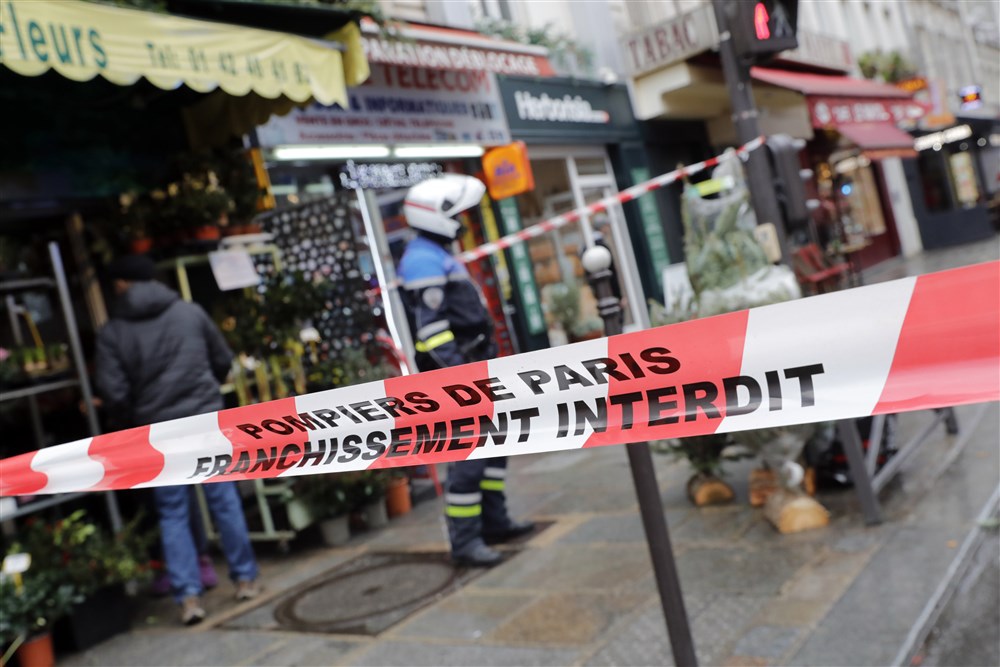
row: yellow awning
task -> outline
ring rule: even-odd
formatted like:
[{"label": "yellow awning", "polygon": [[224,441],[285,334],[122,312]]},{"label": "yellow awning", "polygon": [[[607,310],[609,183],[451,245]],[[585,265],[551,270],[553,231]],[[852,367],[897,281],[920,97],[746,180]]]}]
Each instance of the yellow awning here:
[{"label": "yellow awning", "polygon": [[323,104],[348,104],[346,87],[359,84],[368,77],[368,66],[362,50],[358,28],[352,22],[333,35],[334,43],[276,32],[71,0],[44,2],[36,0],[0,0],[0,64],[23,76],[37,76],[51,70],[75,81],[87,81],[98,75],[118,85],[131,85],[141,77],[162,89],[171,90],[183,84],[200,93],[218,89],[235,96],[255,95],[268,99],[285,98],[298,104],[314,99]]}]

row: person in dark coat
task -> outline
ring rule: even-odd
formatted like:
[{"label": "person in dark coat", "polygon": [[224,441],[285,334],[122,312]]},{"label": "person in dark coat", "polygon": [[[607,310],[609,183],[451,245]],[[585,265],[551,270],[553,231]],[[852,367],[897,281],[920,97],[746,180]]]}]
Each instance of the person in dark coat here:
[{"label": "person in dark coat", "polygon": [[[464,265],[453,257],[449,249],[463,227],[455,217],[480,203],[485,192],[482,182],[470,176],[446,174],[411,187],[404,202],[404,213],[408,224],[417,234],[409,243],[400,261],[398,274],[403,284],[402,294],[415,344],[417,367],[422,371],[448,367],[494,358],[497,351],[493,333],[494,326],[479,288],[471,279]],[[493,566],[502,560],[501,554],[486,544],[506,541],[533,531],[534,523],[513,520],[508,515],[505,495],[506,457],[457,461],[449,465],[445,497],[445,511],[453,562],[460,565]]]},{"label": "person in dark coat", "polygon": [[[219,330],[200,306],[182,300],[179,295],[154,279],[155,264],[146,256],[128,256],[117,259],[107,268],[116,297],[110,321],[100,331],[97,339],[96,386],[106,412],[121,423],[139,426],[216,411],[224,407],[219,385],[227,376],[233,356]],[[153,491],[160,523],[164,560],[174,596],[181,608],[181,622],[190,625],[202,621],[206,614],[199,601],[202,592],[198,556],[190,526],[191,501],[188,488],[184,486],[155,487]],[[253,552],[238,491],[233,481],[203,485],[203,491],[221,539],[231,578],[235,583],[237,600],[249,599],[258,595],[258,567]]]}]

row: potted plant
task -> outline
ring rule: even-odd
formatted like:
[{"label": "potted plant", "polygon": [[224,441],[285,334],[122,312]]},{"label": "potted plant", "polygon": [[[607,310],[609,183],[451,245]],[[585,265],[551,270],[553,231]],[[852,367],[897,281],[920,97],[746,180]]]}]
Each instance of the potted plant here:
[{"label": "potted plant", "polygon": [[80,595],[67,614],[56,623],[52,633],[58,646],[73,650],[81,650],[130,629],[130,603],[126,588],[132,581],[137,583],[150,577],[152,572],[146,556],[150,544],[155,537],[155,531],[139,531],[140,513],[115,534],[88,520],[84,510],[79,510],[51,525],[36,520],[26,524],[16,548],[32,554],[33,570],[48,573],[71,586]]},{"label": "potted plant", "polygon": [[[577,322],[580,312],[580,304],[579,287],[574,283],[568,282],[554,283],[547,288],[548,296],[547,303],[549,312],[553,320],[559,325],[562,335],[555,336],[555,340],[568,342],[569,336]],[[554,338],[550,333],[550,339]]]},{"label": "potted plant", "polygon": [[329,546],[341,546],[350,540],[349,515],[351,505],[347,486],[340,475],[314,475],[297,479],[293,488],[296,497],[302,499],[309,508],[311,514],[319,523],[319,527],[325,543]]},{"label": "potted plant", "polygon": [[22,576],[20,584],[10,579],[0,580],[0,648],[4,649],[0,664],[7,664],[16,652],[21,665],[35,667],[53,667],[54,657],[51,629],[56,620],[65,615],[82,596],[72,585],[60,578],[58,574],[50,571],[29,569]]},{"label": "potted plant", "polygon": [[387,509],[384,500],[386,492],[386,474],[381,471],[366,470],[359,473],[356,477],[351,487],[352,503],[354,509],[360,511],[368,528],[377,528],[384,527],[388,522]]}]

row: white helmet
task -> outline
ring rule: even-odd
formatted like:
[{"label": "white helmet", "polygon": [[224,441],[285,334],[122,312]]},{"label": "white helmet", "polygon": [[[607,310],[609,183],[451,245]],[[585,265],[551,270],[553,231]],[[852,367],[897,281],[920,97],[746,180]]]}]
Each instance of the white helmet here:
[{"label": "white helmet", "polygon": [[487,188],[480,180],[470,176],[455,174],[444,174],[424,181],[410,188],[405,199],[403,210],[407,223],[415,229],[428,232],[451,239],[456,238],[463,225],[454,217],[480,203]]}]

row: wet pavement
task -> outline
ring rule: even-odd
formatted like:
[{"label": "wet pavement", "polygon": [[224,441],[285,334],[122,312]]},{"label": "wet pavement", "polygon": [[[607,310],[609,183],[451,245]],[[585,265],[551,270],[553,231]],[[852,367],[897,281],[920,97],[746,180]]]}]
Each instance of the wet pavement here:
[{"label": "wet pavement", "polygon": [[[137,597],[133,630],[83,652],[59,657],[59,665],[668,665],[672,659],[624,447],[511,457],[508,485],[512,513],[547,523],[544,529],[509,551],[503,564],[439,589],[414,605],[409,614],[382,625],[378,634],[297,630],[281,623],[278,611],[291,595],[325,573],[346,571],[391,553],[443,554],[446,548],[440,499],[427,500],[383,529],[357,535],[345,548],[326,548],[306,539],[297,540],[287,555],[270,545],[258,545],[265,591],[260,599],[236,604],[231,585],[224,583],[204,597],[209,617],[201,626],[181,628],[170,600]],[[853,489],[823,489],[816,498],[832,513],[827,528],[781,536],[747,500],[750,461],[727,465],[727,478],[737,493],[730,505],[698,509],[686,498],[687,464],[656,453],[654,460],[699,662],[704,665],[888,665],[899,652],[972,531],[987,530],[976,519],[1000,483],[1000,404],[957,407],[960,434],[947,437],[942,426],[907,460],[899,476],[880,494],[885,522],[866,527]],[[955,664],[956,655],[975,659],[977,643],[998,641],[1000,620],[973,605],[974,617],[946,611],[930,645],[919,654],[929,664]],[[999,246],[994,238],[990,243],[931,253],[865,273],[867,282],[997,258]],[[996,586],[995,556],[978,549],[980,583],[965,590]],[[343,617],[335,594],[301,607],[305,615]],[[930,412],[901,414],[899,426],[903,441],[933,418]],[[951,637],[968,652],[948,653]],[[379,597],[386,592],[375,583],[367,588]]]}]

